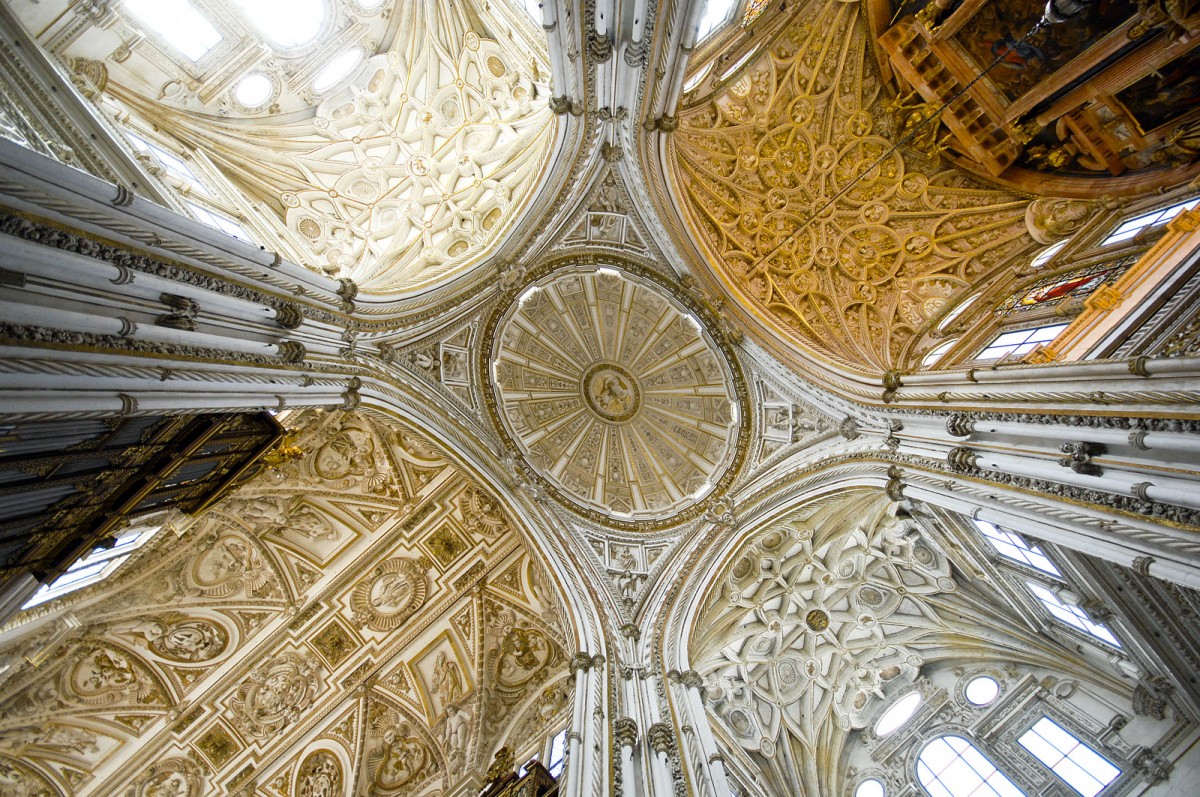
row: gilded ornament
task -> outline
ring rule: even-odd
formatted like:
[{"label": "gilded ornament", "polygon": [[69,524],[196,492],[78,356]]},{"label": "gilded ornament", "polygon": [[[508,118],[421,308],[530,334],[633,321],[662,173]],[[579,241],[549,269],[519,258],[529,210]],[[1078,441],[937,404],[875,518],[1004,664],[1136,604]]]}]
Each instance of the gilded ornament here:
[{"label": "gilded ornament", "polygon": [[401,625],[424,604],[428,587],[425,570],[417,560],[406,558],[393,558],[382,563],[365,579],[356,586],[351,597],[351,606],[354,612],[355,621],[366,625],[376,631],[390,631]]}]

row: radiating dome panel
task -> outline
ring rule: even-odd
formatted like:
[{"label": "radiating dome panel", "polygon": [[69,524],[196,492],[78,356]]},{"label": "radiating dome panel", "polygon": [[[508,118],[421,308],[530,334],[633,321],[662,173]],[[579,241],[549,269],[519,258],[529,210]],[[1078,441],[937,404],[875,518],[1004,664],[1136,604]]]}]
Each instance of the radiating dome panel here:
[{"label": "radiating dome panel", "polygon": [[500,319],[492,346],[493,395],[497,419],[507,435],[545,485],[580,509],[611,515],[618,524],[669,521],[715,494],[737,457],[742,412],[734,370],[722,347],[683,300],[644,276],[609,268],[559,270],[524,287]]}]

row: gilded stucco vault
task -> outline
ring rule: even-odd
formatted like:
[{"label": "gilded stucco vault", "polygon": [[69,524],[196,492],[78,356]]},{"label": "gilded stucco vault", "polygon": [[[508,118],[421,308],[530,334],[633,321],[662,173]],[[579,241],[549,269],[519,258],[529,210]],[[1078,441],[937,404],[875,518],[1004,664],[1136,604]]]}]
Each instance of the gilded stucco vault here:
[{"label": "gilded stucco vault", "polygon": [[680,113],[678,130],[668,140],[668,179],[673,182],[686,221],[713,268],[740,301],[794,343],[856,369],[883,371],[912,365],[913,344],[948,305],[964,297],[972,285],[1031,245],[1024,220],[1027,200],[991,186],[907,148],[892,150],[897,135],[858,3],[810,0],[779,36],[712,92],[706,82]]},{"label": "gilded stucco vault", "polygon": [[200,519],[176,517],[114,581],[72,595],[70,610],[26,633],[18,626],[0,655],[0,791],[6,794],[131,793],[146,797],[236,792],[261,760],[272,763],[257,774],[260,795],[324,794],[330,782],[375,795],[424,794],[485,768],[498,739],[510,733],[542,734],[570,703],[561,609],[538,564],[531,560],[498,500],[460,473],[420,432],[356,414],[313,412],[288,419],[306,456],[270,469]]}]

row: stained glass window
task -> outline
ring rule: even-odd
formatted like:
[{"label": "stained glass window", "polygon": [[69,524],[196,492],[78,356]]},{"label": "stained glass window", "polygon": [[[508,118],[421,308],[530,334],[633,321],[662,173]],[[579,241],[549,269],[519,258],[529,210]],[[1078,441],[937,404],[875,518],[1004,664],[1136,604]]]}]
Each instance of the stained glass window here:
[{"label": "stained glass window", "polygon": [[742,27],[746,27],[753,23],[766,9],[770,4],[772,0],[748,0],[742,21]]},{"label": "stained glass window", "polygon": [[1110,262],[1097,264],[1072,271],[1064,275],[1044,278],[1028,288],[1013,294],[997,307],[995,315],[1009,315],[1039,308],[1054,306],[1074,297],[1087,296],[1103,285],[1113,283],[1138,259],[1135,255]]}]

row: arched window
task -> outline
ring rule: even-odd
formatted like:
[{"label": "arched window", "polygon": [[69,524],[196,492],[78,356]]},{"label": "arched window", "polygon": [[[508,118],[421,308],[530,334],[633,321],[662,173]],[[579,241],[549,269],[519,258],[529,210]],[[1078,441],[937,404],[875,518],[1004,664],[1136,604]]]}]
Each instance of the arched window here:
[{"label": "arched window", "polygon": [[927,353],[922,360],[922,367],[930,367],[937,363],[949,350],[958,339],[952,339],[942,343]]},{"label": "arched window", "polygon": [[965,738],[955,735],[939,736],[929,742],[921,752],[916,766],[918,779],[930,797],[1025,797],[1024,792],[1020,789],[991,763],[989,759]]}]

